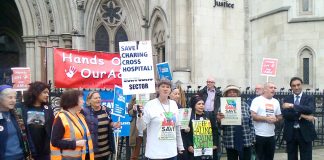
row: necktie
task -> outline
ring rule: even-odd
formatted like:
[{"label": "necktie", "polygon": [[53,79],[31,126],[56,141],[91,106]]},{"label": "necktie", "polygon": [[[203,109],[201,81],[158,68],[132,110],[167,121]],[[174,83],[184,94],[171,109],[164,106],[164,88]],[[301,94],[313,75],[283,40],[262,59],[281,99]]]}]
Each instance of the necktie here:
[{"label": "necktie", "polygon": [[296,99],[294,103],[295,105],[299,105],[300,103],[299,98],[300,100],[300,96],[298,95],[297,94]]},{"label": "necktie", "polygon": [[[294,105],[299,105],[300,103],[299,99],[300,101],[300,97],[301,96],[297,95],[295,101],[294,100]],[[300,128],[300,126],[297,118],[294,123],[294,128]]]}]

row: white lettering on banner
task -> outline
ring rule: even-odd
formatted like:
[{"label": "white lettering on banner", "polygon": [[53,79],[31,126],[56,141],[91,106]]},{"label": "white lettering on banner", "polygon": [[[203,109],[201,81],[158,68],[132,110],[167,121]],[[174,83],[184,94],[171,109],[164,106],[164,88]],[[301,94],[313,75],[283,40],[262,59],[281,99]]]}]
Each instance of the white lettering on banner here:
[{"label": "white lettering on banner", "polygon": [[118,100],[125,103],[125,97],[123,95],[119,95],[121,96],[118,96]]},{"label": "white lettering on banner", "polygon": [[87,68],[85,68],[81,70],[81,77],[84,78],[102,78],[106,77],[105,74],[106,76],[107,74],[107,78],[112,78],[110,77],[117,78],[115,77],[121,78],[121,73],[117,73],[119,74],[116,76],[116,72],[112,69],[113,70],[110,70],[109,74],[105,71],[93,71]]},{"label": "white lettering on banner", "polygon": [[120,64],[120,58],[116,57],[115,56],[112,60],[112,64],[116,66],[119,66]]},{"label": "white lettering on banner", "polygon": [[[100,105],[104,106],[109,107],[107,108],[113,109],[113,102],[105,101],[104,101],[100,103],[102,104]],[[129,103],[126,103],[126,105],[127,107]]]},{"label": "white lettering on banner", "polygon": [[130,125],[130,122],[121,122],[120,121],[121,125]]},{"label": "white lettering on banner", "polygon": [[73,54],[71,53],[67,55],[63,51],[62,58],[63,58],[63,62],[68,61],[71,63],[74,62],[72,63],[83,64],[89,64],[100,65],[104,65],[104,59],[97,58],[97,57],[95,54],[93,58],[81,57],[73,56]]}]

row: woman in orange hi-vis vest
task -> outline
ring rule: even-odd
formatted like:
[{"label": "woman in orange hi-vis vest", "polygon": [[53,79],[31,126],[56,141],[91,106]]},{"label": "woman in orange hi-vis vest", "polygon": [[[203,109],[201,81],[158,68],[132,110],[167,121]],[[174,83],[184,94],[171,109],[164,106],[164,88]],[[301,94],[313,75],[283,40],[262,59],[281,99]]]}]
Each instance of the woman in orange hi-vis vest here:
[{"label": "woman in orange hi-vis vest", "polygon": [[61,97],[60,106],[64,109],[59,112],[56,116],[54,120],[52,133],[51,144],[51,160],[66,160],[70,159],[77,160],[94,160],[93,145],[90,133],[86,122],[83,115],[80,112],[84,103],[82,91],[76,90],[70,90],[64,92]]}]

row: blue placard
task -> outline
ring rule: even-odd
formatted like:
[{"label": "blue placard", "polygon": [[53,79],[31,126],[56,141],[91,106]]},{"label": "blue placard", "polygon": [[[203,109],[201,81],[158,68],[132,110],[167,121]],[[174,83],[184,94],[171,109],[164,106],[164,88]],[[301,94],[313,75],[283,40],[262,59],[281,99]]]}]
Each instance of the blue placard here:
[{"label": "blue placard", "polygon": [[165,78],[170,80],[171,82],[172,78],[172,77],[170,69],[168,62],[163,62],[165,63],[161,63],[157,64],[157,68],[159,77],[159,79]]},{"label": "blue placard", "polygon": [[126,110],[125,111],[126,105],[125,99],[126,101],[126,96],[123,95],[123,89],[121,87],[117,86],[115,86],[114,91],[114,95],[113,104],[114,102],[112,113],[113,115],[124,118]]},{"label": "blue placard", "polygon": [[[120,118],[121,127],[121,131],[119,134],[119,136],[129,136],[130,132],[130,125],[131,117],[129,116],[127,112],[128,104],[131,100],[132,96],[126,96],[125,103],[126,101],[125,114],[125,118]],[[114,92],[112,91],[99,91],[101,98],[101,105],[104,106],[105,106],[113,110],[113,104]],[[112,115],[111,115],[113,122],[117,122],[118,120],[118,116]],[[88,95],[89,91],[83,91],[84,95],[84,99],[86,102],[86,96]]]}]

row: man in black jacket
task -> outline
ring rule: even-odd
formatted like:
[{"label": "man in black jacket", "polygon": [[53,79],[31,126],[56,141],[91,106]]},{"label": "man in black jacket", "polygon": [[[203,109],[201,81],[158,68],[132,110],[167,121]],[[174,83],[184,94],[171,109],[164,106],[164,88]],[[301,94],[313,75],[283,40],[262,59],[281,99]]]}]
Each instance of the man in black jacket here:
[{"label": "man in black jacket", "polygon": [[303,82],[301,78],[297,77],[293,77],[290,81],[290,84],[293,94],[286,97],[285,96],[282,113],[284,118],[285,123],[283,136],[287,143],[288,160],[298,160],[298,147],[300,151],[300,160],[312,160],[312,142],[316,137],[315,127],[313,123],[315,118],[312,114],[313,114],[315,110],[314,97],[306,94],[302,92],[302,88]]},{"label": "man in black jacket", "polygon": [[205,103],[205,111],[211,111],[215,113],[216,113],[219,111],[220,103],[221,91],[218,90],[215,86],[215,80],[213,77],[209,77],[206,82],[207,84],[203,89],[198,91],[199,95],[201,95]]}]

